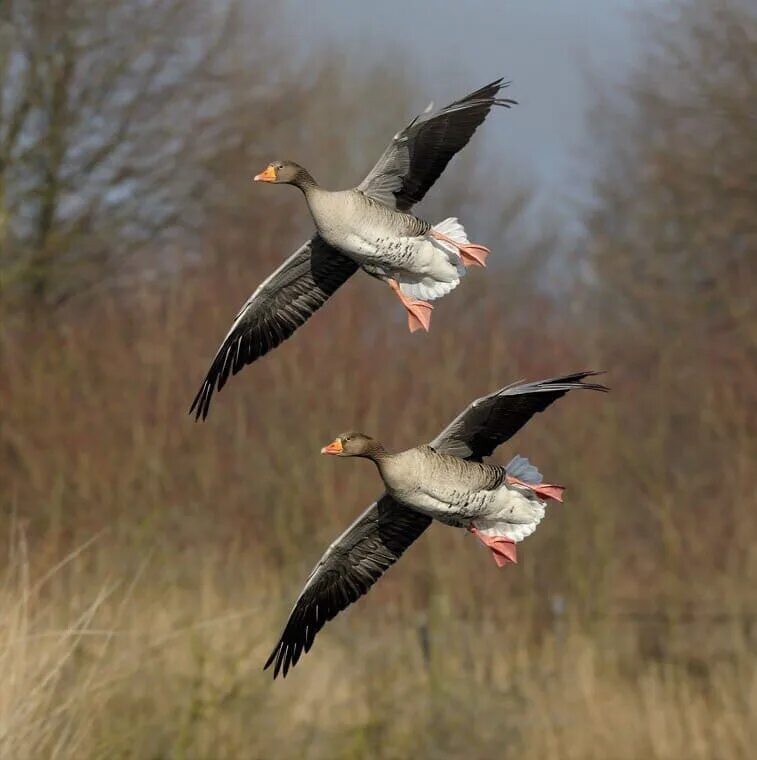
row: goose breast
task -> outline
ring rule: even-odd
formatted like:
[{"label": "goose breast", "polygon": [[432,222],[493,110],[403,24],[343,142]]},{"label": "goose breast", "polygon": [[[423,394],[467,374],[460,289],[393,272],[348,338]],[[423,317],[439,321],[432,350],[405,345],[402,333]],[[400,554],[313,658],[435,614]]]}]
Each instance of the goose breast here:
[{"label": "goose breast", "polygon": [[456,457],[438,453],[429,447],[420,447],[393,456],[379,466],[388,492],[397,500],[442,522],[453,524],[508,509],[506,494],[499,493],[505,487],[505,469],[494,466],[467,462]]},{"label": "goose breast", "polygon": [[376,203],[354,191],[317,193],[310,201],[311,211],[320,235],[331,245],[339,249],[361,264],[382,265],[388,269],[407,264],[416,257],[419,243],[427,243],[420,237],[429,229],[429,224],[411,215],[398,212]]}]

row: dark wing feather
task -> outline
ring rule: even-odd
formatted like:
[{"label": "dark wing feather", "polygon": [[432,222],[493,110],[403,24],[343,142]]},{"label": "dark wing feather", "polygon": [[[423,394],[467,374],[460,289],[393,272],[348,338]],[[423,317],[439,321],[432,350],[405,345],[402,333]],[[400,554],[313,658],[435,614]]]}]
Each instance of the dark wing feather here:
[{"label": "dark wing feather", "polygon": [[274,678],[281,672],[285,678],[289,669],[295,665],[303,652],[309,651],[316,635],[326,623],[364,594],[421,534],[431,522],[431,518],[401,505],[385,493],[378,501],[373,503],[328,549],[310,575],[292,611],[279,641],[263,667],[274,665]]},{"label": "dark wing feather", "polygon": [[404,129],[396,135],[379,160],[357,189],[384,204],[405,211],[420,201],[438,178],[452,157],[466,145],[477,128],[484,120],[493,106],[509,107],[515,104],[514,100],[497,97],[501,90],[509,84],[499,79],[434,113],[419,115]]},{"label": "dark wing feather", "polygon": [[429,445],[438,451],[476,461],[492,454],[495,449],[525,425],[533,415],[544,410],[555,401],[572,389],[608,390],[605,386],[594,383],[582,383],[583,379],[602,373],[589,371],[529,383],[513,384],[473,402],[444,429]]},{"label": "dark wing feather", "polygon": [[196,419],[206,419],[214,390],[223,388],[230,374],[237,374],[245,365],[250,364],[280,344],[302,326],[357,269],[357,265],[350,259],[344,256],[316,235],[301,247],[258,287],[239,312],[230,330],[223,341],[193,402],[189,414],[195,413]]}]

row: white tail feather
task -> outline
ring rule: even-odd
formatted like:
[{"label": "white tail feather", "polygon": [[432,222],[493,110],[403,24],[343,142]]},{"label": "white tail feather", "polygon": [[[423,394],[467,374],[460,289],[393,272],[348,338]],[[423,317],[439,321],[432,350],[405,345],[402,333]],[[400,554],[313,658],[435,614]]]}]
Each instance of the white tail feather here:
[{"label": "white tail feather", "polygon": [[[409,297],[427,301],[431,301],[440,298],[453,290],[459,283],[466,270],[455,246],[428,235],[424,242],[431,245],[440,255],[444,255],[445,278],[436,277],[431,274],[419,275],[404,273],[398,277],[401,291]],[[469,243],[464,227],[460,223],[457,218],[450,217],[433,226],[433,230],[442,233],[456,242],[463,244]],[[449,267],[450,263],[454,270]]]},{"label": "white tail feather", "polygon": [[531,492],[526,494],[522,488],[504,486],[497,491],[497,506],[500,508],[482,519],[477,519],[473,521],[474,526],[484,535],[505,537],[517,543],[533,533],[545,515],[546,502],[538,498]]},{"label": "white tail feather", "polygon": [[480,533],[489,536],[501,536],[509,539],[517,543],[529,536],[534,532],[545,515],[544,502],[538,502],[541,508],[540,512],[532,522],[526,523],[491,522],[484,520],[475,520],[474,525]]},{"label": "white tail feather", "polygon": [[459,279],[452,282],[439,282],[431,278],[425,277],[416,281],[408,281],[410,276],[402,276],[399,280],[401,290],[406,296],[425,301],[431,301],[440,298],[453,290],[459,283]]},{"label": "white tail feather", "polygon": [[455,241],[466,245],[470,242],[463,226],[456,217],[450,217],[434,225],[432,229],[445,235]]}]

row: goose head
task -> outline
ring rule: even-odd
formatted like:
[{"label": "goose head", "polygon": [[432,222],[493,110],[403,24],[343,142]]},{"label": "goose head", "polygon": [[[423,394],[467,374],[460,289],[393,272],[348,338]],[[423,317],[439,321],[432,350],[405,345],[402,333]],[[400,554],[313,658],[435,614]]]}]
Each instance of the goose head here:
[{"label": "goose head", "polygon": [[339,435],[329,444],[321,449],[321,453],[337,456],[348,457],[354,456],[371,458],[375,454],[380,453],[384,451],[383,447],[379,442],[363,433],[355,432],[347,432]]},{"label": "goose head", "polygon": [[303,167],[292,161],[277,161],[272,162],[260,173],[254,176],[254,181],[259,182],[265,182],[275,184],[290,184],[299,187],[309,184],[313,184],[314,182],[311,176]]}]

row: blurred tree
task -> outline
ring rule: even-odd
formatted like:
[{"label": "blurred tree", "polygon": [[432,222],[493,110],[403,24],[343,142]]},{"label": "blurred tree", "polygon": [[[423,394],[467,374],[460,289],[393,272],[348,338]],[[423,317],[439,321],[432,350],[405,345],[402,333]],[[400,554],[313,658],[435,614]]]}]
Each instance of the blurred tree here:
[{"label": "blurred tree", "polygon": [[739,0],[696,0],[657,10],[648,21],[649,53],[629,89],[631,108],[626,100],[612,115],[612,103],[602,101],[596,115],[608,157],[596,187],[597,211],[589,216],[590,261],[597,278],[592,305],[617,328],[630,329],[648,346],[673,345],[682,335],[693,336],[700,349],[707,338],[718,341],[721,349],[757,350],[757,303],[754,298],[757,254],[757,16],[754,5]]},{"label": "blurred tree", "polygon": [[[621,518],[639,536],[650,527],[657,556],[669,562],[671,585],[686,583],[682,565],[718,546],[728,546],[728,562],[745,555],[754,538],[739,528],[749,524],[745,512],[754,506],[747,487],[757,452],[755,391],[757,387],[757,153],[757,11],[744,0],[681,0],[657,8],[644,18],[647,52],[630,84],[600,102],[594,118],[600,137],[595,148],[605,150],[604,165],[595,187],[596,207],[587,217],[589,286],[582,291],[589,323],[594,324],[597,345],[627,403],[616,424],[631,444],[618,459],[615,482],[625,484],[633,508]],[[704,494],[719,493],[725,477],[736,492],[717,501],[717,521]],[[687,535],[681,526],[682,508],[686,519],[701,528],[698,535]],[[664,563],[655,569],[657,579],[664,577]],[[607,499],[621,498],[615,490]]]},{"label": "blurred tree", "polygon": [[[184,0],[12,0],[0,10],[0,300],[22,295],[27,303],[50,306],[101,280],[113,266],[124,267],[128,254],[156,243],[179,242],[182,232],[198,227],[209,208],[208,197],[218,157],[231,150],[240,150],[249,131],[239,128],[248,114],[252,93],[260,103],[268,92],[275,98],[275,76],[266,70],[265,87],[259,72],[269,55],[261,30],[262,12],[255,4],[246,18],[237,0],[211,4]],[[266,118],[275,118],[272,107],[267,109]]]}]

